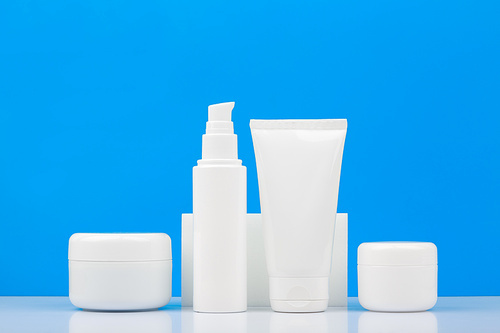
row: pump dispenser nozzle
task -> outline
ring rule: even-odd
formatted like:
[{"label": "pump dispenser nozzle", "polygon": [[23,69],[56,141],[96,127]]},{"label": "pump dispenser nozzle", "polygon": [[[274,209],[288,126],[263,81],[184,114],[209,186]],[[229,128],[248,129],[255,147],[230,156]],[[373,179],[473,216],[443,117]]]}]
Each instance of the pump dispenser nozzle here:
[{"label": "pump dispenser nozzle", "polygon": [[203,137],[202,150],[202,159],[237,159],[237,137],[234,133],[233,124],[231,120],[231,113],[235,104],[234,102],[226,102],[228,103],[223,103],[211,105],[208,108],[208,121],[206,124],[206,133]]},{"label": "pump dispenser nozzle", "polygon": [[208,109],[209,111],[209,116],[208,120],[211,121],[231,121],[231,112],[234,107],[235,103],[236,102],[225,102],[227,103],[222,103],[218,104],[210,105]]},{"label": "pump dispenser nozzle", "polygon": [[213,134],[217,133],[224,134],[234,134],[233,125],[231,118],[231,113],[235,103],[233,102],[226,102],[228,103],[223,103],[211,105],[208,108],[208,121],[206,125],[206,134]]}]

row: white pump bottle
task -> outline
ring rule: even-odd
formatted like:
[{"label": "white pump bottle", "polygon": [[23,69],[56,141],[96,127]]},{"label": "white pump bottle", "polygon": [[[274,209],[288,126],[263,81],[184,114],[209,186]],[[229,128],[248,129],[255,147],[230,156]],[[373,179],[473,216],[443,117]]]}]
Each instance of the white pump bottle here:
[{"label": "white pump bottle", "polygon": [[246,168],[238,158],[237,147],[237,137],[234,133],[231,112],[234,106],[234,102],[209,105],[206,132],[203,136],[202,149],[202,158],[193,169],[193,214],[194,218],[193,259],[193,310],[199,312],[241,312],[247,310],[247,264],[246,223]]}]

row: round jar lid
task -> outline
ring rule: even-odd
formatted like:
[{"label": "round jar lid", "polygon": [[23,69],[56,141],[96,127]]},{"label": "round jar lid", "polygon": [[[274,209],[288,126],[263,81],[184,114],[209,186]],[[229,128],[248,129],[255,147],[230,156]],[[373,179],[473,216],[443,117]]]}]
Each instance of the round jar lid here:
[{"label": "round jar lid", "polygon": [[432,242],[369,242],[367,243],[362,243],[358,248],[358,265],[427,265],[437,265],[437,247]]},{"label": "round jar lid", "polygon": [[164,233],[76,233],[71,236],[69,241],[68,260],[93,261],[118,261],[122,262],[131,261],[147,261],[168,260],[172,260],[171,249],[171,241],[169,236]]}]

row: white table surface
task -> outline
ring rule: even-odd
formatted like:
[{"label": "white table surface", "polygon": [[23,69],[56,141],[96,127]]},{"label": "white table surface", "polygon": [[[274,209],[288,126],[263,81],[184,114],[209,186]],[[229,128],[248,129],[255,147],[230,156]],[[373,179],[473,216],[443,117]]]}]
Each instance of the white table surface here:
[{"label": "white table surface", "polygon": [[0,333],[31,332],[73,332],[96,333],[105,332],[109,333],[118,332],[122,333],[179,332],[186,333],[229,332],[233,333],[248,332],[264,333],[299,332],[317,333],[328,332],[340,333],[355,332],[405,333],[410,332],[420,333],[449,332],[458,333],[491,332],[500,333],[500,297],[442,297],[431,311],[416,313],[379,313],[366,311],[361,308],[356,298],[350,298],[348,308],[329,308],[325,313],[303,314],[291,314],[275,313],[269,308],[250,308],[246,313],[230,314],[208,314],[194,313],[191,308],[180,308],[180,298],[173,298],[170,304],[158,311],[109,313],[83,311],[72,306],[67,297],[0,297]]}]

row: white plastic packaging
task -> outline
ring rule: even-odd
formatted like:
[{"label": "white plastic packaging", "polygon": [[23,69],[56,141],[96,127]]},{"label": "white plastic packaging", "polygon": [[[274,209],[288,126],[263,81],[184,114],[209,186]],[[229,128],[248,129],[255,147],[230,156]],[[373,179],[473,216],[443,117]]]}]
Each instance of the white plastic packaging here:
[{"label": "white plastic packaging", "polygon": [[281,312],[314,312],[323,311],[328,307],[329,293],[329,280],[334,234],[334,223],[336,214],[341,165],[347,125],[346,119],[330,120],[251,120],[250,124],[256,157],[267,266],[269,275],[270,299],[272,309]]},{"label": "white plastic packaging", "polygon": [[90,310],[119,311],[128,311],[154,309],[165,306],[171,299],[172,260],[171,251],[171,241],[168,235],[163,233],[114,234],[110,233],[78,233],[70,236],[68,256],[69,262],[69,299],[77,307]]},{"label": "white plastic packaging", "polygon": [[231,113],[235,102],[209,105],[209,117],[203,141],[202,158],[193,169],[193,216],[194,220],[193,233],[193,310],[199,312],[237,312],[246,311],[247,307],[246,198],[246,170],[237,154],[237,137],[234,133]]},{"label": "white plastic packaging", "polygon": [[[269,278],[267,272],[264,245],[263,228],[261,214],[247,214],[246,218],[247,228],[247,307],[270,307],[269,290]],[[334,240],[332,252],[331,273],[329,279],[329,307],[347,307],[347,265],[348,231],[348,213],[337,213],[336,220],[331,222],[334,226]],[[182,214],[182,249],[181,298],[183,307],[193,307],[193,214]]]},{"label": "white plastic packaging", "polygon": [[374,311],[395,312],[403,312],[424,311],[433,307],[437,301],[437,248],[433,243],[427,242],[374,242],[361,244],[358,248],[358,299],[361,305],[366,309]]}]

